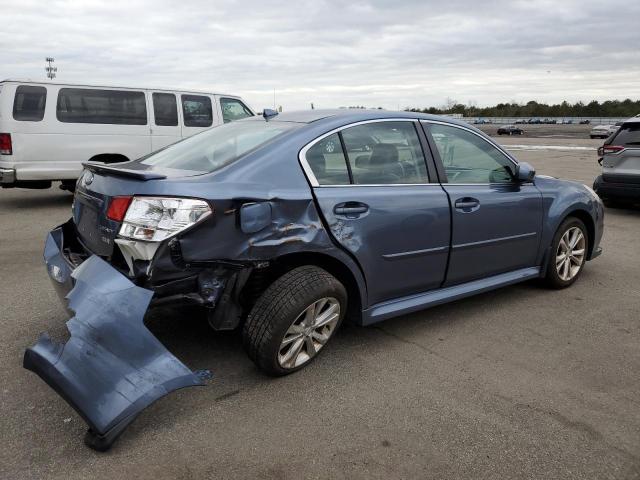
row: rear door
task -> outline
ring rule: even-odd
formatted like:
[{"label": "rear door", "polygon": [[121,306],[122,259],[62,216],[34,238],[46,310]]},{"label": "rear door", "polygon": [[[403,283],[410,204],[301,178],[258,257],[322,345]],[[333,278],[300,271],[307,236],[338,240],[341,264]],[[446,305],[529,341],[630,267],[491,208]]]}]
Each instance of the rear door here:
[{"label": "rear door", "polygon": [[640,184],[640,121],[636,122],[627,122],[622,125],[617,133],[611,140],[607,142],[607,152],[603,158],[603,179],[608,182],[629,183],[633,183]]},{"label": "rear door", "polygon": [[151,126],[150,125],[152,151],[156,151],[181,139],[182,135],[178,112],[178,101],[175,93],[163,92],[151,92],[150,97]]},{"label": "rear door", "polygon": [[356,125],[322,137],[301,152],[301,160],[314,189],[314,193],[322,213],[335,239],[357,260],[365,274],[368,292],[368,305],[436,288],[443,282],[449,249],[450,231],[450,215],[448,199],[440,184],[430,181],[417,123],[413,121],[375,121]]},{"label": "rear door", "polygon": [[180,102],[183,120],[182,129],[182,137],[185,138],[195,134],[219,124],[217,113],[217,109],[214,108],[214,97],[203,94],[180,94]]},{"label": "rear door", "polygon": [[493,144],[472,130],[448,124],[423,123],[435,147],[436,160],[442,168],[441,175],[444,188],[448,194],[452,205],[452,248],[445,286],[454,285],[522,268],[535,266],[540,240],[542,225],[542,195],[533,183],[520,183],[514,180],[515,162]]}]

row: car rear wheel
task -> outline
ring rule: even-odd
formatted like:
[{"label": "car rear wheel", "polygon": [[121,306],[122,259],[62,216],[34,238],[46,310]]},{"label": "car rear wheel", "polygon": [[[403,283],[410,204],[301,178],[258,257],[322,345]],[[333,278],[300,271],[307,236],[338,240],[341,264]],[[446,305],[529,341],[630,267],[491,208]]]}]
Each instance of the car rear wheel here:
[{"label": "car rear wheel", "polygon": [[269,375],[280,376],[295,372],[310,363],[330,340],[339,326],[346,312],[347,296],[345,288],[337,279],[321,268],[314,266],[304,266],[293,269],[278,279],[268,287],[255,304],[247,318],[243,330],[243,342],[245,349],[258,368]]},{"label": "car rear wheel", "polygon": [[577,279],[583,270],[587,255],[588,249],[588,237],[585,225],[582,221],[574,217],[568,217],[561,225],[555,234],[547,266],[545,282],[549,287],[558,289],[565,288],[573,284]]}]

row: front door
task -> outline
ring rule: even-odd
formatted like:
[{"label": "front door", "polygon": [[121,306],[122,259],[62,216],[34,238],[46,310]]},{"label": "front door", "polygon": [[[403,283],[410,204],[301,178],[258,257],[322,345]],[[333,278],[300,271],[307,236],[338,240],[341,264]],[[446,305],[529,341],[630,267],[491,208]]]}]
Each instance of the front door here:
[{"label": "front door", "polygon": [[425,159],[416,128],[420,127],[414,121],[385,121],[368,123],[348,128],[323,138],[303,153],[307,164],[306,173],[312,172],[315,197],[326,222],[336,241],[352,254],[364,271],[368,292],[368,306],[391,299],[438,288],[444,280],[449,249],[450,231],[450,214],[447,196],[439,183],[430,183]]},{"label": "front door", "polygon": [[443,186],[449,196],[452,208],[452,249],[445,285],[453,285],[522,268],[535,266],[539,247],[542,224],[542,195],[533,183],[520,183],[514,180],[515,162],[494,145],[469,129],[434,123],[424,123],[425,127],[431,134],[430,140],[435,144],[435,150],[443,167]]}]

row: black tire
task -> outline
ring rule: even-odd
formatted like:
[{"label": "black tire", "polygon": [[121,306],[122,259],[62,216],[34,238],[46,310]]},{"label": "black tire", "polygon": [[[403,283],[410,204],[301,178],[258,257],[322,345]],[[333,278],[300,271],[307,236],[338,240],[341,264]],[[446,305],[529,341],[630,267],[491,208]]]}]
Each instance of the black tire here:
[{"label": "black tire", "polygon": [[[317,354],[305,363],[292,368],[283,368],[280,364],[278,358],[282,342],[288,330],[306,308],[324,297],[332,297],[338,300],[340,307],[339,319],[328,340],[333,336],[338,329],[345,315],[347,306],[347,294],[343,285],[333,276],[319,267],[308,265],[293,269],[277,279],[264,291],[251,310],[244,325],[242,334],[244,347],[249,356],[259,369],[265,373],[274,376],[283,376],[294,372],[308,365],[316,358]],[[318,354],[325,349],[320,348]]]},{"label": "black tire", "polygon": [[[553,239],[546,270],[546,275],[544,279],[544,283],[547,287],[555,289],[562,289],[570,286],[577,280],[582,273],[586,260],[589,247],[589,239],[587,230],[584,224],[579,218],[569,216],[563,221],[556,232]],[[567,231],[574,227],[578,227],[581,231],[585,239],[584,256],[578,272],[569,280],[565,280],[560,277],[556,264],[556,256],[561,238]]]}]

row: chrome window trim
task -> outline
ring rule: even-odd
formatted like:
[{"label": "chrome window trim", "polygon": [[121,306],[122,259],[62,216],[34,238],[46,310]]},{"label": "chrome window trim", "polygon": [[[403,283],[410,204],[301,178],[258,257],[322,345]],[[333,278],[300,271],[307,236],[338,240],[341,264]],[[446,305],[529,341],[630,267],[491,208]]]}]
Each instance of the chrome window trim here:
[{"label": "chrome window trim", "polygon": [[465,127],[460,125],[434,120],[423,120],[419,120],[421,123],[442,125],[460,129],[471,133],[475,135],[486,142],[494,147],[516,166],[518,165],[518,161],[513,157],[504,149],[499,145],[491,139],[486,137],[470,128]]},{"label": "chrome window trim", "polygon": [[384,118],[382,119],[375,119],[360,121],[338,127],[316,138],[304,146],[299,153],[298,158],[304,172],[312,187],[353,187],[404,186],[435,185],[439,186],[439,183],[423,183],[401,184],[353,184],[331,185],[320,185],[306,159],[306,154],[309,149],[325,138],[348,128],[371,123],[390,122],[409,122],[418,123],[420,119],[414,118]]}]

